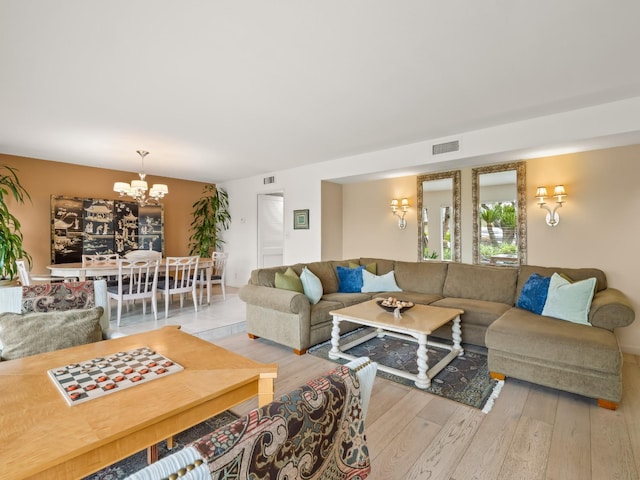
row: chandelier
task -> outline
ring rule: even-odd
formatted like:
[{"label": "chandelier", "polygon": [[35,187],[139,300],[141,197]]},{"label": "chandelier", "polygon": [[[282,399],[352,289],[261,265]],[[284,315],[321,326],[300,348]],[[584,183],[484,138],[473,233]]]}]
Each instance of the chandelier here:
[{"label": "chandelier", "polygon": [[159,200],[168,194],[168,187],[164,184],[153,184],[147,196],[148,185],[145,179],[146,175],[144,172],[144,159],[150,152],[138,149],[137,153],[140,155],[142,167],[139,176],[139,180],[133,179],[130,184],[126,182],[114,182],[113,191],[118,192],[121,197],[128,196],[135,200],[141,207],[151,203],[158,204]]}]

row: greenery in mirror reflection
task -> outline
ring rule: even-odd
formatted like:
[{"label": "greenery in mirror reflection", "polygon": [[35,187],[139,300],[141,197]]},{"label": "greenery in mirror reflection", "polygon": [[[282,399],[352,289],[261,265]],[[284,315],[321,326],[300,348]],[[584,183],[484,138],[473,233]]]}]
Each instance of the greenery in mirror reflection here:
[{"label": "greenery in mirror reflection", "polygon": [[516,240],[516,226],[517,220],[515,202],[498,202],[494,203],[485,203],[481,204],[480,212],[481,226],[481,237],[479,248],[480,257],[482,261],[490,261],[493,256],[500,255],[517,257],[518,250]]}]

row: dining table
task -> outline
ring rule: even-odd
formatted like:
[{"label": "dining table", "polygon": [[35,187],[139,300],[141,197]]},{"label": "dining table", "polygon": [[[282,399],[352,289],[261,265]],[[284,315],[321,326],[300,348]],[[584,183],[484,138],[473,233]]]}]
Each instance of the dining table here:
[{"label": "dining table", "polygon": [[[103,263],[96,265],[87,265],[80,262],[72,262],[70,263],[63,263],[48,265],[47,267],[52,277],[72,278],[76,278],[82,281],[92,277],[106,277],[118,274],[118,262],[108,263]],[[212,258],[200,258],[198,265],[198,269],[204,272],[206,276],[207,298],[211,299],[211,279],[214,263]],[[159,272],[166,272],[166,260],[162,259],[159,266]]]}]

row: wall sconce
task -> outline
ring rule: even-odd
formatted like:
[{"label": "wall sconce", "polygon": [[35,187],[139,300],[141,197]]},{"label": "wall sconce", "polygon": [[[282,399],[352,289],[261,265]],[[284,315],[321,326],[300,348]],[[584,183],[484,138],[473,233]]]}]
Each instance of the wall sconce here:
[{"label": "wall sconce", "polygon": [[[390,206],[393,214],[399,218],[398,224],[398,228],[402,230],[406,229],[407,223],[405,216],[409,207],[409,202],[407,198],[403,198],[400,202],[396,199],[392,199]],[[401,210],[401,214],[398,213],[398,210]]]},{"label": "wall sconce", "polygon": [[554,227],[559,223],[559,215],[556,210],[561,207],[564,202],[564,199],[567,195],[563,185],[555,185],[553,196],[556,200],[556,205],[552,210],[546,205],[545,200],[548,195],[546,187],[538,187],[536,191],[536,197],[538,200],[539,207],[547,210],[546,221],[547,225]]}]

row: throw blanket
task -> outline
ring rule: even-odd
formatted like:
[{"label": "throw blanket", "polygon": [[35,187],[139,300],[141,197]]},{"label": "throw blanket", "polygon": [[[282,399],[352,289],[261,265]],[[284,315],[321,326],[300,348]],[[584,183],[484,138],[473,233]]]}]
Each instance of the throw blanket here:
[{"label": "throw blanket", "polygon": [[360,400],[359,384],[355,373],[345,366],[341,366],[297,389],[284,396],[279,400],[251,412],[246,416],[193,443],[209,467],[212,480],[243,478],[254,480],[301,479],[312,480],[364,479],[370,471],[369,457],[364,436],[364,423]]}]

